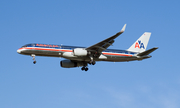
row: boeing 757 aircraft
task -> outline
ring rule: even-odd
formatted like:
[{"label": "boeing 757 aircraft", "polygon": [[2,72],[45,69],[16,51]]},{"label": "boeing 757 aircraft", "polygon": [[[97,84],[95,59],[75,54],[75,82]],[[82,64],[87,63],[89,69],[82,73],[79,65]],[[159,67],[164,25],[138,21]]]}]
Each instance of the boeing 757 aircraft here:
[{"label": "boeing 757 aircraft", "polygon": [[60,66],[64,68],[82,67],[81,70],[83,70],[87,71],[88,69],[88,64],[95,65],[97,61],[101,61],[118,62],[132,61],[137,60],[141,60],[146,59],[151,57],[149,54],[159,48],[155,47],[148,50],[146,50],[151,33],[149,32],[145,32],[129,49],[125,50],[107,49],[110,46],[115,42],[114,39],[116,38],[124,32],[126,27],[126,23],[121,30],[121,31],[114,35],[100,42],[89,47],[85,47],[69,46],[62,45],[42,44],[36,43],[24,45],[16,51],[20,54],[29,55],[33,58],[34,62],[33,60],[34,65],[36,63],[35,56],[39,56],[58,57],[62,57],[68,60],[64,60],[60,61]]}]

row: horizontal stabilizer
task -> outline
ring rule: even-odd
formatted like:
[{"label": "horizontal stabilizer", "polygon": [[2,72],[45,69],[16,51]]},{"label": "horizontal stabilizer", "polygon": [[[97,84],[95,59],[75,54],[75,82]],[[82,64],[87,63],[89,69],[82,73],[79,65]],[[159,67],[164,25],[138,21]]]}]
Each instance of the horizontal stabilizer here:
[{"label": "horizontal stabilizer", "polygon": [[154,48],[148,50],[138,54],[137,56],[143,56],[148,55],[157,49],[158,49],[158,47],[154,47]]}]

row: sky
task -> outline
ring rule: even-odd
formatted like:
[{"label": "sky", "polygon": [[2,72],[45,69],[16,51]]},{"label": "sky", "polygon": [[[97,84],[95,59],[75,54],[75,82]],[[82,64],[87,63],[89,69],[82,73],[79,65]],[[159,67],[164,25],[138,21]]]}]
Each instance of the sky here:
[{"label": "sky", "polygon": [[[149,0],[147,1],[139,0],[67,0],[0,0],[0,46],[1,52],[0,61],[0,108],[144,108],[180,108],[180,80],[179,55],[180,51],[178,45],[180,38],[179,32],[180,18],[180,13],[179,0]],[[18,54],[16,51],[22,46],[29,43],[38,43],[63,45],[82,46],[87,47],[97,43],[115,34],[120,31],[124,24],[127,24],[126,31],[116,39],[114,44],[108,48],[115,49],[127,49],[145,32],[151,32],[152,34],[147,49],[155,47],[159,47],[159,49],[152,53],[152,58],[141,61],[125,62],[97,62],[95,66],[89,66],[89,72],[81,71],[81,68],[74,68],[68,69],[60,67],[60,62],[64,58],[42,57],[36,57],[37,64],[33,64],[32,57]]]}]

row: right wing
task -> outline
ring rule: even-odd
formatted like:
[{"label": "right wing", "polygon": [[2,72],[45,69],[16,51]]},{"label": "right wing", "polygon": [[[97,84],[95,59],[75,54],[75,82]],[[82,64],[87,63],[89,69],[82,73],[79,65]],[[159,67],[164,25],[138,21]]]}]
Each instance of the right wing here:
[{"label": "right wing", "polygon": [[99,55],[100,55],[102,51],[107,49],[108,47],[114,43],[114,39],[116,38],[125,31],[126,25],[126,23],[121,30],[121,31],[114,35],[98,43],[87,48],[85,49],[87,50],[91,52],[91,53],[95,53]]}]

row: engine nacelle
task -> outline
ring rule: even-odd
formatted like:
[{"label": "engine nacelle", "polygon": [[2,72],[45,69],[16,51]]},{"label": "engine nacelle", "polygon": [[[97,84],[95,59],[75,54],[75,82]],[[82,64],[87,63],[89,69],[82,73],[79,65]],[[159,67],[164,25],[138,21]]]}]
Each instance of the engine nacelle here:
[{"label": "engine nacelle", "polygon": [[70,60],[63,60],[60,62],[60,66],[64,68],[70,68],[83,66],[83,63],[81,62],[73,62]]},{"label": "engine nacelle", "polygon": [[82,48],[75,48],[73,51],[74,56],[87,56],[88,55],[88,51],[86,49]]}]

